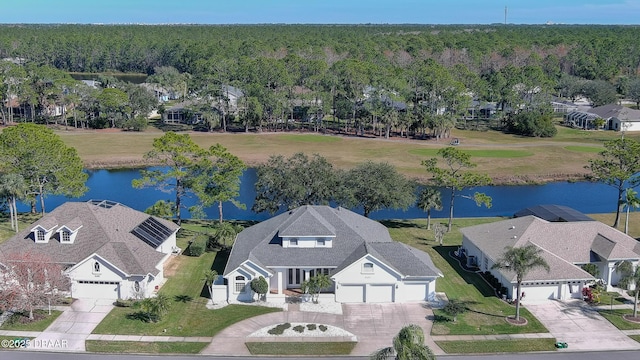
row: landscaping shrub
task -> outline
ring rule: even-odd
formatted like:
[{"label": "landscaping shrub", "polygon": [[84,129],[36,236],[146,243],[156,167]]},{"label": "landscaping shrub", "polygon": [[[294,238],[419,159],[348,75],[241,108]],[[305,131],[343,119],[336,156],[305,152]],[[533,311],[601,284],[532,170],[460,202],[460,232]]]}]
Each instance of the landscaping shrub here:
[{"label": "landscaping shrub", "polygon": [[198,257],[204,253],[207,239],[208,239],[208,236],[204,234],[199,234],[191,241],[185,252],[189,256]]},{"label": "landscaping shrub", "polygon": [[267,332],[272,335],[281,335],[283,334],[285,330],[291,327],[291,324],[289,323],[283,323],[285,324],[280,324],[269,330]]},{"label": "landscaping shrub", "polygon": [[117,307],[132,307],[135,305],[136,301],[129,299],[128,300],[122,299],[117,299],[114,304]]},{"label": "landscaping shrub", "polygon": [[310,330],[315,330],[316,328],[316,324],[307,324],[307,329]]},{"label": "landscaping shrub", "polygon": [[301,325],[296,325],[298,326],[293,327],[293,330],[299,333],[303,333],[305,328],[305,327]]},{"label": "landscaping shrub", "polygon": [[250,282],[250,286],[253,292],[257,293],[259,299],[263,297],[268,291],[269,290],[269,286],[267,282],[264,277],[260,276],[261,277],[255,278]]},{"label": "landscaping shrub", "polygon": [[323,333],[324,332],[328,330],[328,327],[324,325],[319,325],[318,329],[319,327],[319,331],[320,329]]}]

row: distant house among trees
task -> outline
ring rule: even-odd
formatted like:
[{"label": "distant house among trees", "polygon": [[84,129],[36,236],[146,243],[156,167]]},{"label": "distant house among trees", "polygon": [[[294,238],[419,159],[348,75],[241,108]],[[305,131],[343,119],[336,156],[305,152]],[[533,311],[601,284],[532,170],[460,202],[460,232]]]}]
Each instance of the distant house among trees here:
[{"label": "distant house among trees", "polygon": [[[616,104],[610,104],[602,106],[596,107],[589,110],[577,111],[570,112],[564,116],[564,120],[565,124],[574,127],[585,129],[602,129],[618,131],[640,131],[640,110],[636,110]],[[600,122],[602,126],[598,126]]]}]

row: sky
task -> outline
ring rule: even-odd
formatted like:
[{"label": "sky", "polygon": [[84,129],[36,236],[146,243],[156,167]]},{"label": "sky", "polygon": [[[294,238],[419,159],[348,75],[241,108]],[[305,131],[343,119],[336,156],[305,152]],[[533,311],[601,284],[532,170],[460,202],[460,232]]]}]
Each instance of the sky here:
[{"label": "sky", "polygon": [[506,6],[508,23],[517,24],[640,24],[640,0],[417,0],[0,0],[0,23],[50,23],[159,24],[254,24],[277,23],[302,24],[363,24],[367,23],[382,24],[481,24],[504,23]]}]

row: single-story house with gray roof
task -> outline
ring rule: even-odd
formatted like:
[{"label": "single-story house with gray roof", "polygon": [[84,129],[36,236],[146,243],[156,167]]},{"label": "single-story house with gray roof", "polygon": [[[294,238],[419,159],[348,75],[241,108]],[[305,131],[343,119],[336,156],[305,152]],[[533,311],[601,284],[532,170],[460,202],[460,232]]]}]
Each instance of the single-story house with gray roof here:
[{"label": "single-story house with gray roof", "polygon": [[249,301],[254,297],[249,285],[252,279],[262,276],[267,280],[270,289],[266,299],[271,302],[285,302],[286,289],[300,289],[302,282],[317,274],[327,274],[333,282],[325,297],[330,297],[337,302],[351,303],[366,302],[407,302],[428,300],[434,296],[436,279],[442,275],[425,252],[392,240],[386,227],[380,223],[340,207],[305,205],[281,214],[246,229],[239,233],[232,249],[223,275],[227,283],[226,301]]},{"label": "single-story house with gray roof", "polygon": [[15,235],[0,245],[0,263],[6,268],[10,263],[11,254],[17,252],[32,252],[46,255],[54,263],[62,264],[71,281],[70,295],[74,298],[91,298],[114,299],[140,298],[152,296],[164,279],[163,267],[165,262],[176,248],[176,236],[179,226],[169,221],[149,215],[112,201],[91,200],[87,202],[68,202],[58,207]]},{"label": "single-story house with gray roof", "polygon": [[[516,299],[516,281],[515,272],[491,268],[503,254],[506,247],[519,247],[533,244],[541,250],[541,255],[550,267],[550,271],[540,268],[534,269],[525,276],[522,288],[528,300],[582,298],[582,288],[597,280],[602,280],[609,287],[617,285],[620,277],[614,268],[619,261],[628,260],[636,267],[640,259],[640,242],[620,231],[598,221],[552,222],[529,215],[511,219],[468,227],[461,229],[463,236],[461,251],[468,265],[478,267],[480,271],[490,271],[507,289],[509,299]],[[598,275],[594,277],[580,267],[586,264],[595,264],[598,268]]]}]

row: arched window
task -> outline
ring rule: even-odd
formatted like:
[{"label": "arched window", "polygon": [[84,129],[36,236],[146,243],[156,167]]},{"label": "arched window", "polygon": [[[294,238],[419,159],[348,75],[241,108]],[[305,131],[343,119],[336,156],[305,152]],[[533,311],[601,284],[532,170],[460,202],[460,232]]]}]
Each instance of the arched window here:
[{"label": "arched window", "polygon": [[373,273],[374,271],[374,264],[372,263],[366,262],[368,263],[363,263],[362,268],[362,272],[365,273]]},{"label": "arched window", "polygon": [[139,281],[135,281],[134,284],[134,289],[136,293],[140,292],[140,285]]},{"label": "arched window", "polygon": [[99,273],[100,271],[100,263],[97,261],[95,261],[93,267],[94,273]]},{"label": "arched window", "polygon": [[238,293],[243,293],[245,292],[246,284],[246,278],[243,276],[236,276],[235,279],[235,292]]}]

